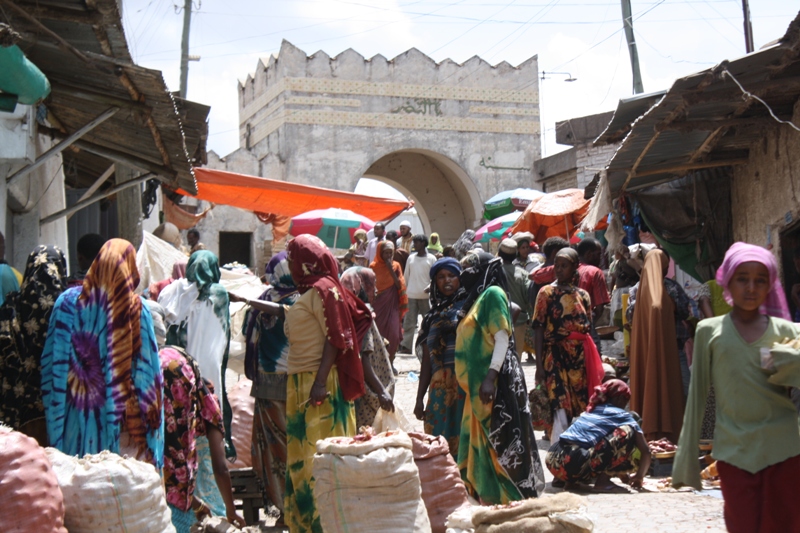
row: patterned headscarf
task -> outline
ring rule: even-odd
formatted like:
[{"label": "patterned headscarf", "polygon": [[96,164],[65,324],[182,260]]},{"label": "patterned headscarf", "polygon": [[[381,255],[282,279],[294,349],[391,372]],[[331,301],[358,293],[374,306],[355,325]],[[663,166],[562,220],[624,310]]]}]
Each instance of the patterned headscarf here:
[{"label": "patterned headscarf", "polygon": [[469,250],[473,248],[473,241],[476,235],[475,231],[467,228],[453,246],[457,259],[461,259],[467,254]]},{"label": "patterned headscarf", "polygon": [[507,280],[503,268],[502,259],[494,256],[487,252],[481,252],[474,254],[476,258],[474,265],[463,270],[460,277],[461,285],[467,292],[466,300],[459,313],[460,320],[466,316],[472,306],[483,291],[487,288],[493,286],[498,286],[508,293]]},{"label": "patterned headscarf", "polygon": [[29,256],[20,292],[10,293],[0,311],[0,365],[3,369],[0,384],[0,420],[17,429],[26,423],[44,417],[41,388],[41,357],[45,342],[51,313],[57,299],[66,288],[66,261],[63,253],[58,247],[39,245]]},{"label": "patterned headscarf", "polygon": [[121,239],[112,239],[104,244],[83,282],[83,287],[68,290],[59,299],[53,311],[42,360],[42,388],[47,417],[48,434],[52,445],[69,454],[96,453],[104,449],[118,451],[122,423],[135,443],[156,466],[160,467],[163,454],[162,393],[163,382],[151,316],[134,291],[139,283],[135,249],[129,242]]},{"label": "patterned headscarf", "polygon": [[[247,315],[247,322],[245,326],[245,373],[248,379],[255,380],[258,373],[259,362],[265,367],[274,365],[283,355],[286,340],[283,330],[283,320],[263,313],[252,306]],[[287,252],[283,251],[271,258],[265,269],[265,273],[270,286],[260,295],[259,300],[288,305],[292,305],[298,296],[298,292],[291,275]],[[262,340],[263,330],[271,330],[277,326],[281,329],[270,332],[276,337],[271,340],[268,333]]]},{"label": "patterned headscarf", "polygon": [[370,304],[374,301],[376,288],[376,279],[374,271],[365,267],[355,266],[349,268],[342,274],[341,281],[342,285],[364,301]]},{"label": "patterned headscarf", "polygon": [[791,320],[790,314],[782,285],[778,277],[778,266],[775,257],[767,250],[761,247],[741,242],[736,242],[728,250],[721,266],[716,272],[716,281],[724,290],[724,298],[729,305],[733,305],[733,300],[728,289],[731,280],[737,268],[742,264],[748,262],[759,262],[767,268],[770,280],[771,288],[766,300],[761,307],[761,312],[771,316]]},{"label": "patterned headscarf", "polygon": [[346,400],[352,400],[363,395],[365,391],[363,371],[359,354],[364,335],[371,325],[372,315],[365,303],[343,287],[338,278],[338,264],[326,245],[317,237],[304,233],[287,243],[287,251],[291,262],[292,276],[301,295],[311,289],[316,290],[322,299],[329,341],[337,350],[336,363],[340,385]]},{"label": "patterned headscarf", "polygon": [[599,405],[605,404],[616,398],[620,397],[624,398],[626,402],[631,398],[631,392],[629,387],[625,382],[618,379],[611,379],[600,385],[595,387],[592,395],[586,409],[586,412],[591,412]]},{"label": "patterned headscarf", "polygon": [[436,261],[431,267],[429,272],[431,281],[429,298],[431,310],[424,317],[418,334],[417,345],[426,341],[433,321],[437,319],[457,302],[466,298],[466,292],[464,288],[460,286],[451,296],[445,296],[440,293],[436,281],[436,276],[439,271],[443,270],[447,270],[459,277],[462,271],[460,263],[452,257],[445,257]]}]

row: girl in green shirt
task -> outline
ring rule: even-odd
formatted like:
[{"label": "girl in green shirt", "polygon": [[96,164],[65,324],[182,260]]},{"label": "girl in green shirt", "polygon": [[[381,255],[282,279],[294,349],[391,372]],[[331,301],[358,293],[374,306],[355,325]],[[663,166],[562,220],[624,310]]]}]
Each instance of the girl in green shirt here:
[{"label": "girl in green shirt", "polygon": [[[725,298],[733,307],[730,313],[701,321],[696,333],[691,383],[678,450],[673,471],[673,485],[677,488],[688,485],[701,490],[700,467],[697,459],[699,435],[709,388],[713,385],[716,392],[716,422],[713,454],[718,466],[725,505],[726,526],[730,532],[777,532],[800,531],[800,508],[795,501],[796,488],[800,479],[800,434],[796,409],[789,398],[786,378],[778,385],[761,367],[761,349],[771,349],[776,342],[798,336],[798,329],[789,319],[788,307],[778,276],[777,262],[770,252],[760,247],[736,242],[728,251],[716,277],[725,294]],[[788,376],[792,386],[800,386],[800,376]]]}]

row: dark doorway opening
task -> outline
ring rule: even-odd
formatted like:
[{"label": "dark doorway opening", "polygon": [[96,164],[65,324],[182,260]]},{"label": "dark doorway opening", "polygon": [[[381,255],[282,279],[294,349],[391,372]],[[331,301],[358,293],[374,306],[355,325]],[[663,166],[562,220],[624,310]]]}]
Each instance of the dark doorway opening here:
[{"label": "dark doorway opening", "polygon": [[252,266],[251,245],[253,234],[248,232],[219,232],[219,255],[220,265],[236,262],[248,266]]},{"label": "dark doorway opening", "polygon": [[[793,319],[797,320],[800,316],[800,221],[796,221],[780,233],[781,264],[783,275],[783,282],[786,295]],[[797,293],[797,296],[793,297],[793,293]]]}]

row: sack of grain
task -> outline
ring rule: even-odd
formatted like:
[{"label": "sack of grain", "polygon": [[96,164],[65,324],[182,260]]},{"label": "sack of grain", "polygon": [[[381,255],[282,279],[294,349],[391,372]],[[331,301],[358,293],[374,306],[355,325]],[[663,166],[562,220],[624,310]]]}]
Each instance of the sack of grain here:
[{"label": "sack of grain", "polygon": [[418,469],[413,459],[411,438],[403,432],[388,432],[376,435],[364,435],[354,438],[346,437],[321,440],[316,443],[317,452],[314,458],[313,469],[315,480],[314,495],[323,530],[327,533],[421,532],[430,533],[431,528],[426,509],[422,499]]},{"label": "sack of grain", "polygon": [[249,394],[253,384],[250,379],[243,378],[227,390],[227,396],[232,410],[231,435],[237,457],[236,462],[229,467],[233,469],[248,468],[252,466],[252,457],[251,450],[255,399]]},{"label": "sack of grain", "polygon": [[38,533],[67,533],[64,523],[64,500],[55,475],[44,451],[35,440],[6,426],[0,425],[0,530],[4,533],[20,533],[34,531]]},{"label": "sack of grain", "polygon": [[448,443],[444,437],[411,432],[409,436],[412,441],[414,461],[419,471],[423,500],[425,504],[433,533],[444,533],[447,529],[445,523],[448,516],[457,509],[468,504],[467,492],[457,466],[450,452]]},{"label": "sack of grain", "polygon": [[70,533],[84,533],[134,531],[138,533],[175,533],[160,476],[153,465],[105,451],[95,455],[87,455],[82,459],[66,455],[53,448],[44,450],[52,464],[66,503],[65,524]]}]

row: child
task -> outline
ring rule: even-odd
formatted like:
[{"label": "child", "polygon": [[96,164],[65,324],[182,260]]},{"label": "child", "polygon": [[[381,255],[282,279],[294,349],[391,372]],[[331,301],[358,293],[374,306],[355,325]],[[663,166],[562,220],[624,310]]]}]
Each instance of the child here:
[{"label": "child", "polygon": [[714,447],[725,505],[726,526],[730,532],[777,532],[800,531],[800,508],[796,504],[796,487],[800,478],[800,434],[796,410],[789,398],[787,388],[770,383],[760,364],[760,350],[786,338],[795,339],[799,330],[791,323],[782,286],[777,278],[779,266],[771,253],[761,247],[736,242],[728,251],[715,279],[725,290],[725,298],[734,307],[729,314],[704,320],[697,327],[690,391],[673,472],[673,487],[688,485],[700,490],[700,468],[697,456],[699,434],[709,388],[713,385],[716,391],[716,419]]}]

